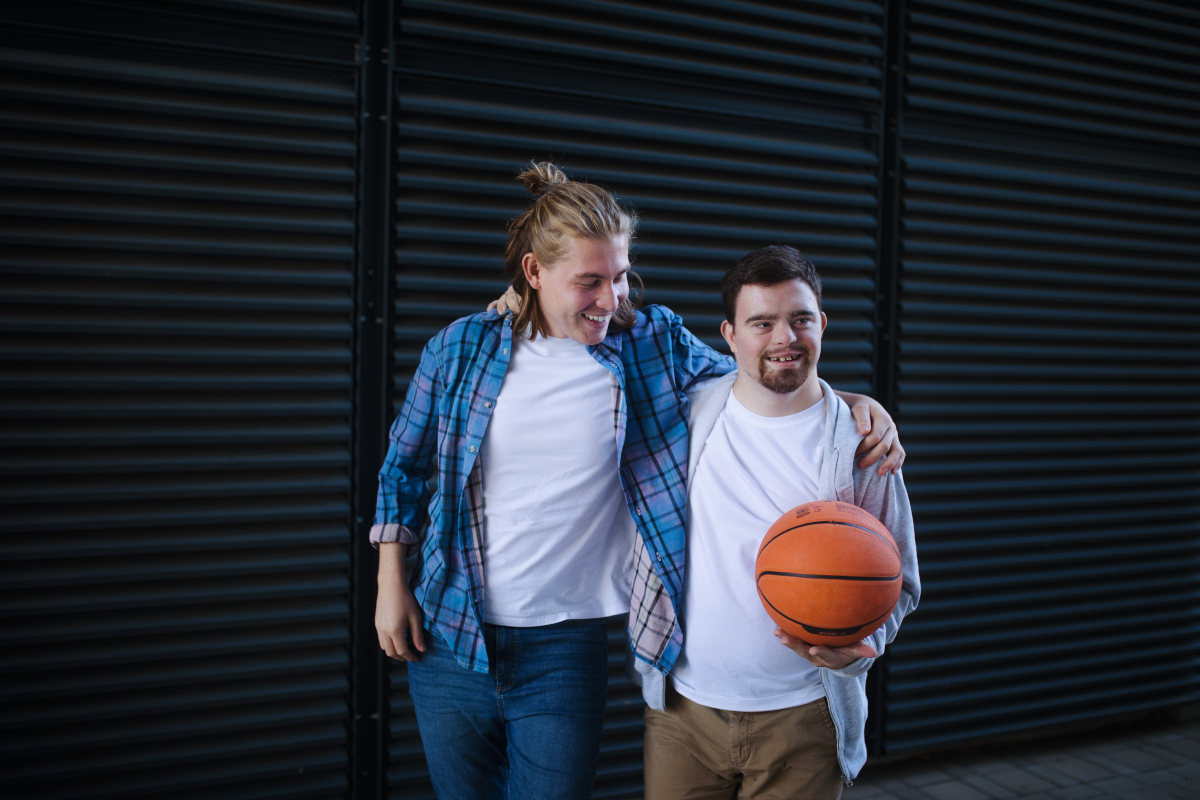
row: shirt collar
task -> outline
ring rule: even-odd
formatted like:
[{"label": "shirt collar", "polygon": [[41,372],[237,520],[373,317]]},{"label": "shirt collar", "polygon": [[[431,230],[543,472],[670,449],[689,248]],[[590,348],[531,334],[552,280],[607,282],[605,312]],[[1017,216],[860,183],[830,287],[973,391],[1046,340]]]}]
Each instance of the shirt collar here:
[{"label": "shirt collar", "polygon": [[619,359],[622,349],[622,344],[624,339],[623,332],[609,332],[600,344],[588,347],[589,352],[603,356]]}]

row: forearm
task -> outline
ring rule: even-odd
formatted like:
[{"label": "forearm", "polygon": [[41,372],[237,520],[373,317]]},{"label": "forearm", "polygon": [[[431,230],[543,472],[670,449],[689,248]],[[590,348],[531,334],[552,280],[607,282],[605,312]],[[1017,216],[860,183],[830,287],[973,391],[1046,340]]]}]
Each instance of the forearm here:
[{"label": "forearm", "polygon": [[378,581],[381,585],[385,583],[396,585],[404,585],[406,581],[406,560],[408,552],[408,544],[403,542],[380,542],[379,547],[379,562]]},{"label": "forearm", "polygon": [[423,612],[407,583],[405,564],[408,548],[408,544],[395,542],[380,544],[379,551],[380,558],[375,620],[380,646],[389,657],[410,661],[419,661],[419,653],[425,652],[424,637],[422,626]]}]

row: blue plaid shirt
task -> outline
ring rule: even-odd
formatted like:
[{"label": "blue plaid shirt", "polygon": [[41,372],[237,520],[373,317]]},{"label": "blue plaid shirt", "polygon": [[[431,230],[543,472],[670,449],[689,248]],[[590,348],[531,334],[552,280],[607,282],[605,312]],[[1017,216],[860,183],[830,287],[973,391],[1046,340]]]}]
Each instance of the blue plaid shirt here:
[{"label": "blue plaid shirt", "polygon": [[[381,471],[372,542],[420,542],[418,562],[409,581],[425,614],[425,626],[448,641],[462,666],[482,673],[489,669],[482,628],[484,582],[482,472],[479,450],[510,360],[512,345],[511,318],[491,311],[459,319],[435,335],[425,348],[402,410],[391,429],[389,450]],[[703,344],[683,326],[681,318],[662,306],[651,306],[640,312],[632,330],[611,334],[588,352],[615,377],[613,396],[622,488],[640,535],[630,606],[629,641],[634,654],[666,673],[675,662],[683,642],[674,613],[683,592],[689,409],[686,391],[697,381],[734,371],[734,361]]]}]

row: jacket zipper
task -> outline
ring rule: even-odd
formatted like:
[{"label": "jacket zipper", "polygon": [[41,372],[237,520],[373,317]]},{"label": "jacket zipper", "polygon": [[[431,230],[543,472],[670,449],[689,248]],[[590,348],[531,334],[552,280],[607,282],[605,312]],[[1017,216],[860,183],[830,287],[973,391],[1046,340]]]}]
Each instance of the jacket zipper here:
[{"label": "jacket zipper", "polygon": [[828,685],[826,683],[826,671],[823,667],[820,672],[823,689],[825,690],[828,710],[835,729],[836,747],[836,752],[839,770],[839,776],[844,786],[848,788],[853,786],[853,781],[846,778],[843,762],[843,738],[837,714],[833,703],[829,702],[830,694]]}]

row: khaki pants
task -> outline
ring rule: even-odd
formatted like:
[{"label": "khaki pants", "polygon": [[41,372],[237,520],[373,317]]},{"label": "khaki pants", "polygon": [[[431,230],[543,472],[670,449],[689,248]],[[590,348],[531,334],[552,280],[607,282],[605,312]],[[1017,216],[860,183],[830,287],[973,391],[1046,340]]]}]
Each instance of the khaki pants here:
[{"label": "khaki pants", "polygon": [[841,772],[837,760],[836,731],[825,698],[794,708],[762,712],[732,712],[708,708],[679,695],[667,680],[666,711],[645,710],[645,800],[838,800],[842,792]]}]

